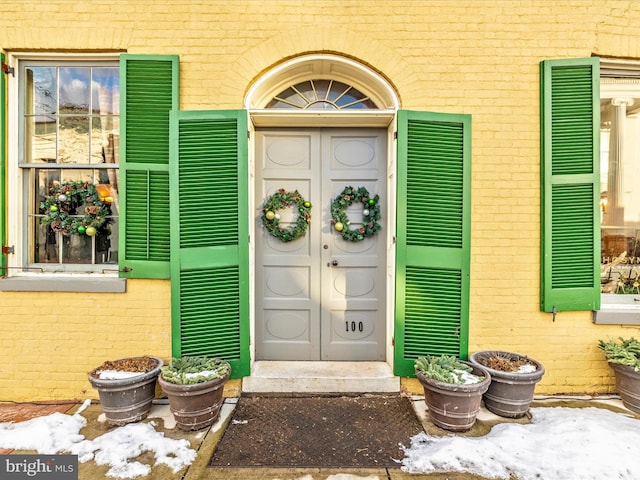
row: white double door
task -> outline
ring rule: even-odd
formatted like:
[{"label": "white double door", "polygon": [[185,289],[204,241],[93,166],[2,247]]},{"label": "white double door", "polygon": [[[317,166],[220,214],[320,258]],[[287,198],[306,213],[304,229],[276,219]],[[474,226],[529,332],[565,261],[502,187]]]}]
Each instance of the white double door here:
[{"label": "white double door", "polygon": [[[381,361],[385,359],[385,286],[387,222],[386,213],[387,131],[382,129],[327,129],[310,129],[261,130],[256,132],[255,151],[256,255],[255,296],[256,360],[310,360]],[[375,235],[356,242],[347,241],[332,227],[331,203],[348,186],[365,187],[372,197],[379,194],[382,230]],[[270,235],[262,225],[261,215],[264,201],[280,189],[298,192],[312,204],[311,221],[304,237],[285,243]],[[363,208],[361,203],[354,203],[347,210],[352,230],[361,225]],[[278,211],[281,227],[285,228],[297,219],[297,213],[287,208]]]}]

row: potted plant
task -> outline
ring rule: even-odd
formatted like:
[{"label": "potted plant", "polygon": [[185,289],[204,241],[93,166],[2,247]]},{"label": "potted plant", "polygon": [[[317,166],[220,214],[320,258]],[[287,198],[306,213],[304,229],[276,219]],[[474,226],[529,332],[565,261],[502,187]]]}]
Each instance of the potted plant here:
[{"label": "potted plant", "polygon": [[88,373],[88,378],[93,388],[98,391],[102,409],[109,424],[119,426],[144,419],[148,414],[155,396],[156,382],[164,362],[160,358],[149,356],[123,358],[105,362]]},{"label": "potted plant", "polygon": [[491,379],[490,375],[487,370],[480,366],[445,355],[438,356],[429,355],[415,359],[415,373],[423,387],[430,420],[436,425],[444,429],[452,431],[467,431],[473,427],[479,410],[483,393],[488,389]]},{"label": "potted plant", "polygon": [[187,356],[180,358],[173,358],[170,363],[162,368],[159,381],[161,387],[168,397],[171,411],[179,428],[183,430],[198,430],[206,427],[217,421],[223,401],[223,388],[231,373],[231,367],[228,362],[218,359],[201,356]]},{"label": "potted plant", "polygon": [[487,351],[474,352],[470,357],[470,362],[483,367],[488,370],[491,376],[491,382],[488,389],[483,396],[485,407],[490,411],[500,416],[511,418],[520,418],[526,414],[533,399],[535,386],[541,379],[545,371],[541,363],[531,358],[514,353],[501,351]]},{"label": "potted plant", "polygon": [[633,337],[626,339],[619,337],[618,341],[611,339],[606,342],[602,340],[599,341],[599,348],[604,351],[610,367],[614,370],[616,382],[616,388],[621,398],[623,405],[635,413],[640,413],[640,342]]}]

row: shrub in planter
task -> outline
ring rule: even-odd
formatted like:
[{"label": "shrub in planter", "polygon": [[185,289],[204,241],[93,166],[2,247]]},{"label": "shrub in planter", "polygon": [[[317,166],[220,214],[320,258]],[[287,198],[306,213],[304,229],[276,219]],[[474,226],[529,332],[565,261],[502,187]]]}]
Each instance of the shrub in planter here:
[{"label": "shrub in planter", "polygon": [[109,424],[119,426],[144,419],[148,413],[155,395],[156,382],[164,363],[160,358],[147,356],[125,358],[105,362],[88,373],[89,382],[98,392],[102,409]]},{"label": "shrub in planter", "polygon": [[535,386],[541,379],[545,371],[541,363],[531,358],[514,353],[488,350],[473,353],[470,357],[470,362],[483,367],[488,370],[491,376],[490,386],[483,396],[485,407],[490,411],[501,416],[511,418],[519,418],[526,414],[533,399]]},{"label": "shrub in planter", "polygon": [[616,381],[616,388],[624,405],[630,410],[636,413],[640,413],[640,342],[633,337],[626,339],[619,337],[618,341],[611,339],[606,342],[602,340],[599,341],[599,348],[604,351],[610,367],[614,370]]},{"label": "shrub in planter", "polygon": [[167,395],[172,413],[179,428],[183,430],[198,430],[206,427],[217,421],[223,401],[222,397],[224,385],[227,381],[231,372],[231,368],[228,362],[222,360],[200,356],[187,357],[172,359],[169,365],[163,367],[159,379],[160,386]]},{"label": "shrub in planter", "polygon": [[439,427],[451,431],[466,431],[473,427],[480,407],[482,396],[489,386],[491,378],[487,370],[482,367],[446,355],[438,356],[427,355],[419,358],[415,361],[415,369],[416,375],[423,387],[430,420]]}]

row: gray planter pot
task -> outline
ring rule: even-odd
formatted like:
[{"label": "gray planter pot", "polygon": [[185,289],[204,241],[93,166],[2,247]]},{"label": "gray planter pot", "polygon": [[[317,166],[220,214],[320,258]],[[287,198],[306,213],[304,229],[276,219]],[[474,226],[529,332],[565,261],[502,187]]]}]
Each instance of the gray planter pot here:
[{"label": "gray planter pot", "polygon": [[119,426],[145,419],[148,414],[155,396],[156,382],[163,364],[163,360],[156,357],[149,357],[157,362],[157,366],[151,371],[123,379],[102,379],[96,378],[89,374],[88,378],[93,388],[97,390],[99,394],[101,407],[109,424]]},{"label": "gray planter pot", "polygon": [[623,405],[630,410],[636,413],[640,414],[640,372],[636,372],[633,367],[625,365],[609,362],[610,367],[614,370],[616,381],[616,388],[621,398]]},{"label": "gray planter pot", "polygon": [[189,431],[202,429],[211,425],[218,419],[223,402],[223,389],[229,378],[229,373],[222,378],[194,384],[182,385],[167,382],[160,374],[159,383],[162,389],[169,399],[170,409],[176,421],[177,426],[182,430]]},{"label": "gray planter pot", "polygon": [[485,368],[462,360],[461,363],[472,366],[474,375],[485,376],[484,380],[478,383],[470,384],[455,384],[438,381],[426,376],[416,369],[416,375],[423,387],[430,420],[437,426],[446,430],[462,432],[471,429],[475,423],[480,407],[483,393],[487,390],[491,381],[490,375]]},{"label": "gray planter pot", "polygon": [[[480,351],[473,353],[470,357],[470,362],[486,369],[491,374],[491,384],[483,397],[485,406],[488,410],[500,416],[510,418],[519,418],[526,414],[533,399],[535,386],[541,379],[545,371],[541,363],[531,358],[514,353],[499,351]],[[496,355],[517,360],[524,359],[536,366],[536,371],[529,373],[505,372],[497,370],[484,366],[482,362]]]}]

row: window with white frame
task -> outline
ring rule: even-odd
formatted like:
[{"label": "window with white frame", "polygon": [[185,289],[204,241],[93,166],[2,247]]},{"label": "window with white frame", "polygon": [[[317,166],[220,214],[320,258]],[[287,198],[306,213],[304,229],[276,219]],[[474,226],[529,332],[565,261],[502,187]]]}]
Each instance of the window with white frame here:
[{"label": "window with white frame", "polygon": [[19,61],[18,77],[18,137],[17,162],[21,204],[16,206],[21,264],[16,267],[28,271],[65,272],[101,272],[117,269],[118,256],[119,78],[118,61],[70,61],[62,60]]},{"label": "window with white frame", "polygon": [[600,153],[601,171],[600,192],[601,228],[601,291],[605,296],[603,303],[625,303],[617,296],[625,296],[633,303],[633,297],[640,299],[640,62],[601,62],[601,120]]}]

